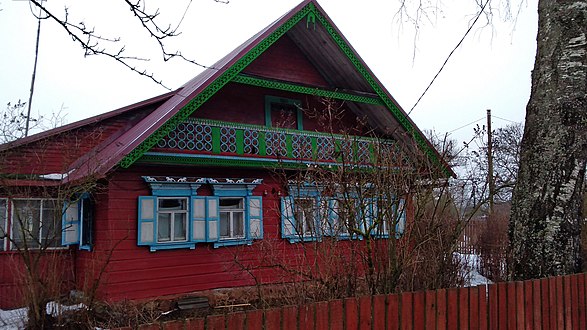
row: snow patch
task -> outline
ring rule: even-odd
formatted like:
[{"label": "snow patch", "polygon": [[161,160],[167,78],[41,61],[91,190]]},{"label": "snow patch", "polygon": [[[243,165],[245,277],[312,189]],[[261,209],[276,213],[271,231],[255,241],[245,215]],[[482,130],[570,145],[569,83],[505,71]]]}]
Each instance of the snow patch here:
[{"label": "snow patch", "polygon": [[[4,310],[0,309],[0,329],[5,330],[16,330],[25,328],[28,319],[27,315],[28,309],[26,308],[21,308],[17,309],[9,310]],[[87,308],[84,304],[69,305],[63,305],[54,301],[47,303],[46,308],[46,312],[54,317],[58,317],[65,312],[79,310]]]},{"label": "snow patch", "polygon": [[463,266],[463,272],[465,275],[465,287],[483,285],[491,284],[493,282],[488,279],[479,273],[479,256],[475,254],[467,254],[455,253],[455,256],[460,259]]}]

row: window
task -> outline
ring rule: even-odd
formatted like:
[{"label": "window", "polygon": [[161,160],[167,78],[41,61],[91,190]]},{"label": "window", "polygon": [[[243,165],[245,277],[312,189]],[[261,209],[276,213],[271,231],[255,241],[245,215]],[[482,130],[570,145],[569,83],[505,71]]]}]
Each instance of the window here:
[{"label": "window", "polygon": [[272,127],[303,130],[301,104],[300,100],[296,100],[271,96],[265,96],[265,116],[266,126]]},{"label": "window", "polygon": [[[262,183],[262,179],[222,179],[200,178],[144,177],[145,181],[150,185],[153,196],[139,196],[138,219],[138,228],[137,245],[149,246],[151,251],[170,249],[187,248],[194,249],[197,243],[206,242],[213,243],[215,247],[244,244],[251,244],[254,239],[261,239],[263,235],[262,220],[262,197],[252,195],[252,190]],[[204,183],[212,188],[213,196],[199,196],[197,191]]]},{"label": "window", "polygon": [[315,236],[316,232],[316,218],[315,220],[316,206],[315,199],[309,198],[298,198],[294,199],[295,211],[294,215],[296,220],[296,231],[304,236],[308,236],[310,237]]},{"label": "window", "polygon": [[188,202],[187,198],[160,198],[158,201],[157,224],[157,242],[170,242],[187,241],[187,217],[188,207],[187,209]]},{"label": "window", "polygon": [[7,200],[5,199],[0,199],[0,251],[4,251],[6,249],[6,245],[7,229]]},{"label": "window", "polygon": [[61,244],[66,246],[73,245],[79,245],[79,249],[90,251],[92,247],[93,231],[93,216],[94,204],[89,194],[85,193],[75,200],[71,201],[65,203],[65,212],[63,212],[61,240]]},{"label": "window", "polygon": [[245,237],[244,224],[245,226],[245,212],[242,198],[220,198],[220,239],[241,239]]},{"label": "window", "polygon": [[12,203],[11,232],[14,245],[18,248],[26,247],[29,248],[36,248],[57,247],[61,245],[61,208],[57,206],[57,201],[50,199],[14,199]]}]

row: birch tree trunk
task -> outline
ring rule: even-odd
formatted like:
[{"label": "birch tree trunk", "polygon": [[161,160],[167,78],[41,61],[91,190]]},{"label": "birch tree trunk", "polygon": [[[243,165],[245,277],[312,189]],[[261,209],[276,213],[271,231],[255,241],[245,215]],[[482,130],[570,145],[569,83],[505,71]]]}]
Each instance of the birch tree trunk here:
[{"label": "birch tree trunk", "polygon": [[519,280],[571,273],[580,270],[580,230],[583,217],[581,210],[581,201],[587,154],[587,1],[540,0],[538,5],[539,17],[537,53],[532,78],[532,90],[527,109],[524,135],[522,140],[520,166],[517,184],[513,194],[512,211],[509,231],[511,259],[510,272],[514,279]]}]

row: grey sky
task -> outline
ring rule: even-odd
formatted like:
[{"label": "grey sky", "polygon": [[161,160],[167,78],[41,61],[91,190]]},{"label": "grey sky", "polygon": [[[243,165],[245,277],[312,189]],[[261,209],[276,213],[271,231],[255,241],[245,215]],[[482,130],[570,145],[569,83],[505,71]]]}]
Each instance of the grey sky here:
[{"label": "grey sky", "polygon": [[[455,54],[428,93],[410,116],[421,129],[435,129],[437,133],[449,132],[485,116],[485,109],[491,108],[495,117],[493,125],[498,127],[508,123],[496,117],[522,122],[530,90],[530,74],[535,56],[537,19],[537,0],[524,2],[516,24],[503,22],[496,11],[493,27],[475,28]],[[452,49],[466,30],[475,10],[473,1],[445,1],[441,11],[430,17],[433,22],[425,21],[414,49],[414,33],[409,23],[399,24],[394,16],[399,1],[379,0],[318,0],[326,11],[368,65],[405,110],[409,111]],[[42,26],[39,64],[33,106],[34,112],[50,113],[64,107],[68,123],[118,108],[166,92],[164,88],[108,59],[99,57],[84,58],[82,50],[52,22],[44,21]],[[300,0],[233,0],[227,5],[208,0],[197,0],[192,3],[180,28],[182,35],[169,43],[187,56],[208,66],[297,4]],[[136,64],[152,72],[172,88],[177,88],[201,71],[199,67],[176,60],[163,63],[156,47],[140,29],[120,0],[106,0],[97,2],[49,0],[49,4],[60,15],[66,3],[72,20],[82,20],[89,26],[95,26],[97,32],[107,36],[120,36],[128,54],[152,58],[149,62]],[[36,33],[36,21],[32,16],[27,2],[4,0],[0,3],[0,91],[0,104],[28,99]],[[177,25],[188,1],[161,2],[161,21]],[[463,141],[472,135],[472,127],[468,126],[453,133],[453,137]]]}]

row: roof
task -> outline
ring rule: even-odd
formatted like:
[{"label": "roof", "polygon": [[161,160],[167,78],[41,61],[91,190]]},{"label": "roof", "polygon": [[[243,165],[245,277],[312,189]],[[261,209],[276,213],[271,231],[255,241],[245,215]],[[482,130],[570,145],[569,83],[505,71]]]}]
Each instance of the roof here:
[{"label": "roof", "polygon": [[[383,134],[390,135],[410,148],[419,148],[448,175],[454,175],[454,173],[422,133],[367,66],[324,11],[315,0],[305,0],[255,35],[207,69],[175,91],[158,97],[165,102],[134,126],[102,147],[89,157],[73,162],[77,166],[69,169],[68,181],[82,178],[88,175],[103,176],[116,166],[129,167],[171,130],[187,118],[218,91],[229,82],[255,84],[255,79],[244,74],[245,68],[282,36],[286,35],[292,39],[333,88],[371,97],[380,98],[378,104],[349,103],[353,112],[367,117],[370,125]],[[62,127],[61,131],[92,122],[88,120]]]}]

